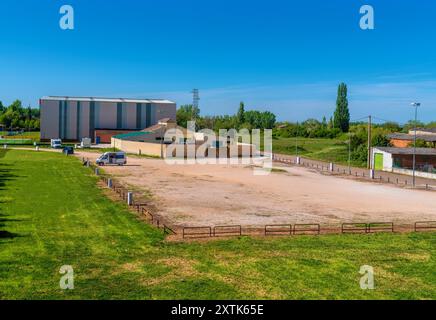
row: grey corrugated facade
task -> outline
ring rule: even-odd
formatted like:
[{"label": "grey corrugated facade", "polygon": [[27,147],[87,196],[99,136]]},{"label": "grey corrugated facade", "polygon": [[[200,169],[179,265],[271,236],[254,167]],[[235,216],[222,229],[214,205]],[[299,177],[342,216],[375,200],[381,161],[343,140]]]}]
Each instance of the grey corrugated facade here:
[{"label": "grey corrugated facade", "polygon": [[57,138],[72,141],[78,141],[86,137],[94,139],[94,132],[97,129],[130,130],[141,130],[157,123],[161,119],[168,118],[176,120],[176,104],[170,100],[121,99],[93,98],[53,97],[44,97],[40,99],[41,123],[41,140],[47,140]]}]

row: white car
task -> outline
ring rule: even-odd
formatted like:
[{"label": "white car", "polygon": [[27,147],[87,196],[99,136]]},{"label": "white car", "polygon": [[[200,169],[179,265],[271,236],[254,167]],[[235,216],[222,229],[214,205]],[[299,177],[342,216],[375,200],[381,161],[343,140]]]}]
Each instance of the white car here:
[{"label": "white car", "polygon": [[100,166],[109,165],[120,165],[118,166],[124,165],[127,163],[126,154],[123,152],[107,152],[102,155],[96,160],[96,164]]}]

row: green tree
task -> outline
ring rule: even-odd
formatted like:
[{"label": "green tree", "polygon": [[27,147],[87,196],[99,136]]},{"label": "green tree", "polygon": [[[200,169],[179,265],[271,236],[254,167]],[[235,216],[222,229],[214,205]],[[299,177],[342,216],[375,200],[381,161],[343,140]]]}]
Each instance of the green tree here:
[{"label": "green tree", "polygon": [[327,128],[328,124],[327,126],[327,121],[325,116],[323,116],[322,122],[322,126],[325,128]]},{"label": "green tree", "polygon": [[26,118],[26,120],[32,120],[32,108],[29,106],[31,105],[29,105],[26,110],[25,116]]},{"label": "green tree", "polygon": [[9,107],[8,109],[10,109],[15,112],[15,111],[20,113],[21,111],[22,113],[22,104],[20,100],[15,100]]},{"label": "green tree", "polygon": [[408,133],[410,130],[414,130],[416,128],[421,128],[425,127],[425,124],[419,120],[415,122],[415,120],[410,120],[404,125],[403,130],[403,132]]},{"label": "green tree", "polygon": [[272,129],[274,126],[276,122],[276,117],[272,112],[266,111],[261,113],[261,129]]},{"label": "green tree", "polygon": [[240,104],[237,115],[238,123],[240,125],[242,125],[245,121],[245,109],[244,102],[240,102]]},{"label": "green tree", "polygon": [[339,128],[343,132],[348,132],[350,124],[350,115],[348,107],[347,90],[347,86],[345,83],[341,83],[338,87],[337,99],[336,104],[336,109],[334,113],[334,124],[335,128]]},{"label": "green tree", "polygon": [[198,108],[194,108],[193,105],[183,105],[177,110],[176,119],[178,125],[186,128],[187,126],[187,122],[190,121],[197,119],[199,115],[198,112],[199,112]]},{"label": "green tree", "polygon": [[[416,142],[416,147],[419,148],[428,148],[432,146],[424,140],[420,139],[417,139]],[[414,142],[411,142],[410,146],[414,147]]]},{"label": "green tree", "polygon": [[371,142],[373,147],[387,147],[391,146],[390,141],[385,134],[377,134],[372,137],[372,141]]}]

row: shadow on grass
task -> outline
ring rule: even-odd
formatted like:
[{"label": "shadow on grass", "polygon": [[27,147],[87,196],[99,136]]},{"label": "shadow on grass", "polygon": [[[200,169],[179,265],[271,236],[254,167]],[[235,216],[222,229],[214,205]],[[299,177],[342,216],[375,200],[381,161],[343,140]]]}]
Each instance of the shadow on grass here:
[{"label": "shadow on grass", "polygon": [[12,239],[18,237],[20,237],[20,235],[15,233],[7,232],[9,231],[4,231],[0,230],[0,239]]},{"label": "shadow on grass", "polygon": [[[0,191],[5,190],[5,182],[13,180],[17,178],[18,176],[12,173],[11,174],[12,169],[10,164],[0,163]],[[13,222],[19,222],[23,220],[17,219],[12,219],[6,218],[5,214],[0,213],[0,239],[11,239],[21,236],[18,234],[14,233],[4,230],[6,223]],[[0,159],[4,157],[8,150],[0,150]],[[1,201],[0,204],[5,202]]]},{"label": "shadow on grass", "polygon": [[10,164],[0,164],[0,190],[4,190],[5,184],[5,182],[15,180],[18,176],[10,172],[12,171],[11,166]]}]

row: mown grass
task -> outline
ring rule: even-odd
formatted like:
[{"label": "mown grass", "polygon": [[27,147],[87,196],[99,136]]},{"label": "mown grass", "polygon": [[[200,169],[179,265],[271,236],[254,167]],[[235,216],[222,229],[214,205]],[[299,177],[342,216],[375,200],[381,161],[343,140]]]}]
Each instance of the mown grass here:
[{"label": "mown grass", "polygon": [[0,136],[3,136],[8,139],[29,139],[35,141],[39,141],[40,139],[40,132],[25,132],[17,134],[10,135],[10,133],[6,131],[0,131]]},{"label": "mown grass", "polygon": [[[298,155],[312,159],[335,163],[339,164],[348,165],[348,157],[349,151],[347,143],[342,139],[312,138],[303,138],[299,137],[297,140]],[[291,155],[296,155],[296,138],[280,138],[274,139],[272,143],[273,147],[273,152]],[[366,163],[359,161],[351,160],[351,166],[366,167]]]},{"label": "mown grass", "polygon": [[[66,157],[61,154],[18,150],[1,151],[0,158],[0,255],[0,299],[280,299],[436,299],[436,233],[400,234],[309,236],[286,238],[252,238],[246,237],[208,242],[180,243],[168,243],[161,232],[141,221],[122,204],[111,202],[96,185],[96,177],[74,157]],[[362,290],[359,286],[359,267],[366,264],[374,266],[376,290]],[[75,289],[66,291],[59,288],[59,268],[63,265],[72,265],[75,273]]]}]

